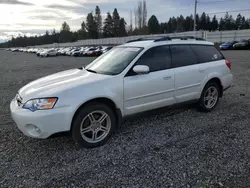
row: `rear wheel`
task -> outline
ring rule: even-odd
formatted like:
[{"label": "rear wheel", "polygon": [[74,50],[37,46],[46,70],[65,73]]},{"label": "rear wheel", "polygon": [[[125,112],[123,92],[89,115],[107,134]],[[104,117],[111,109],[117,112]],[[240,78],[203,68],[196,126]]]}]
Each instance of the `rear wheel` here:
[{"label": "rear wheel", "polygon": [[217,82],[209,82],[204,88],[200,99],[198,105],[198,106],[201,111],[208,112],[212,111],[217,105],[219,101],[220,93],[220,88]]},{"label": "rear wheel", "polygon": [[115,129],[116,123],[116,118],[114,113],[110,107],[104,104],[94,103],[92,103],[80,109],[77,114],[73,121],[72,134],[73,139],[80,145],[87,148],[91,148],[98,147],[106,143]]}]

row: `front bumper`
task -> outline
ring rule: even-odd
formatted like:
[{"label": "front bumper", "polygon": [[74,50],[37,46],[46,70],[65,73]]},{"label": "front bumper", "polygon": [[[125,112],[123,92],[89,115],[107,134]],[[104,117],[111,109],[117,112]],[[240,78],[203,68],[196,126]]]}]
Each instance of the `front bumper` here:
[{"label": "front bumper", "polygon": [[47,138],[52,135],[56,133],[68,131],[70,130],[72,117],[72,109],[69,107],[58,108],[47,110],[40,110],[33,112],[30,111],[26,109],[19,107],[15,99],[13,99],[10,105],[11,115],[13,119],[17,125],[20,131],[27,136],[35,138]]},{"label": "front bumper", "polygon": [[226,50],[230,48],[226,46],[220,46],[220,50]]}]

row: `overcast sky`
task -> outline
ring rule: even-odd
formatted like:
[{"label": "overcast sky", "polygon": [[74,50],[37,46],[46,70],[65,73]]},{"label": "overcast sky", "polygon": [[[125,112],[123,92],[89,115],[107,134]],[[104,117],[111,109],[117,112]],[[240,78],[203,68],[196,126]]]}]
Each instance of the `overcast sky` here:
[{"label": "overcast sky", "polygon": [[[12,35],[16,36],[20,33],[29,36],[45,33],[45,30],[51,30],[54,28],[59,31],[63,21],[67,21],[72,30],[78,30],[82,21],[86,19],[86,14],[94,10],[96,5],[100,7],[103,15],[103,19],[105,18],[108,11],[112,12],[114,8],[117,8],[122,18],[123,16],[129,25],[130,11],[133,11],[137,4],[138,0],[0,0],[0,41],[9,39]],[[147,0],[148,12],[148,18],[154,13],[160,21],[163,22],[168,21],[169,17],[182,15],[186,16],[194,13],[194,0]],[[250,0],[200,0],[198,6],[198,13],[202,13],[204,11],[208,13],[229,11],[250,8]],[[250,11],[240,12],[247,17],[250,17]],[[232,16],[236,16],[239,12],[234,12]],[[217,14],[218,17],[224,16],[224,12],[223,14]]]}]

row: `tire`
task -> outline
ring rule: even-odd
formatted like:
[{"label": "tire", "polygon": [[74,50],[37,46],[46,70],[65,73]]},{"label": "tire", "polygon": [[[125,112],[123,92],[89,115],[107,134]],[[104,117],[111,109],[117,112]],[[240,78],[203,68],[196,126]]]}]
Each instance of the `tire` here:
[{"label": "tire", "polygon": [[[208,83],[207,83],[203,90],[200,98],[198,104],[198,109],[203,112],[210,112],[215,109],[219,102],[220,98],[220,88],[217,82],[210,82]],[[210,93],[209,91],[210,89]]]},{"label": "tire", "polygon": [[[98,103],[91,103],[86,106],[82,107],[77,113],[73,121],[72,128],[72,137],[76,142],[78,144],[83,147],[88,148],[93,148],[101,146],[105,144],[108,140],[114,131],[116,126],[116,118],[114,113],[112,109],[108,106],[104,104]],[[101,121],[97,121],[102,117],[106,117],[100,124]]]}]

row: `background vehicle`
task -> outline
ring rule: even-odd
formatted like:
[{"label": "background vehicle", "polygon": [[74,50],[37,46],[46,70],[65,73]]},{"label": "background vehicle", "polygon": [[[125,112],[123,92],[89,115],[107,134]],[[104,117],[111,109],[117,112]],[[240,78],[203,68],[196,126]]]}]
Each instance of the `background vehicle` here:
[{"label": "background vehicle", "polygon": [[86,48],[82,47],[72,53],[72,56],[77,57],[81,56],[82,52],[83,53],[85,49]]},{"label": "background vehicle", "polygon": [[14,52],[18,52],[19,50],[15,48],[10,51]]},{"label": "background vehicle", "polygon": [[233,45],[236,43],[238,43],[238,41],[232,41],[224,43],[219,46],[220,50],[229,50],[233,49]]},{"label": "background vehicle", "polygon": [[108,46],[110,47],[105,47],[102,49],[102,53],[105,53],[112,49],[114,47],[112,47]]},{"label": "background vehicle", "polygon": [[94,51],[99,50],[95,47],[91,47],[93,48],[89,48],[86,52],[85,55],[88,56],[95,56],[96,54],[96,52]]},{"label": "background vehicle", "polygon": [[53,50],[46,50],[40,53],[40,56],[43,57],[56,56],[57,55],[57,51],[52,49]]},{"label": "background vehicle", "polygon": [[86,54],[89,56],[98,56],[102,55],[102,50],[99,46],[99,48],[95,48],[94,50],[94,48],[89,50],[90,51]]},{"label": "background vehicle", "polygon": [[71,56],[73,52],[78,51],[78,48],[74,48],[76,47],[72,48],[66,52],[67,57],[68,56]]},{"label": "background vehicle", "polygon": [[70,70],[51,75],[32,82],[19,90],[17,96],[11,101],[11,110],[12,116],[21,131],[26,135],[37,138],[46,138],[55,133],[67,131],[71,131],[73,139],[79,144],[85,147],[96,147],[104,144],[115,130],[117,124],[121,122],[122,117],[162,107],[185,102],[195,102],[200,110],[207,112],[212,111],[217,105],[225,90],[229,88],[232,84],[231,65],[215,47],[213,43],[194,38],[173,38],[166,37],[155,40],[135,41],[120,46],[113,49],[96,59],[90,64],[84,68]]},{"label": "background vehicle", "polygon": [[249,49],[250,47],[250,41],[248,40],[242,39],[244,40],[242,40],[239,42],[234,44],[233,47],[235,49]]}]

